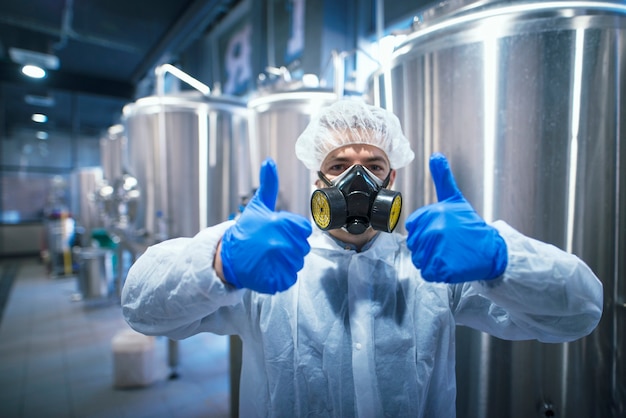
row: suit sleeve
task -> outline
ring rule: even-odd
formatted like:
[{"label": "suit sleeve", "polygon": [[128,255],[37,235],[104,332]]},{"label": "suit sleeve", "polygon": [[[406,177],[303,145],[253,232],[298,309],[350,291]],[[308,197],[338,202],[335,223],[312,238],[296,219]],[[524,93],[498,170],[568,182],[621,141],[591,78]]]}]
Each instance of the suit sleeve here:
[{"label": "suit sleeve", "polygon": [[508,251],[508,265],[503,275],[493,280],[464,283],[454,289],[454,311],[457,324],[469,326],[497,337],[510,340],[536,339],[542,342],[556,343],[572,341],[587,335],[595,329],[602,315],[603,293],[602,283],[581,259],[554,246],[526,237],[502,221],[496,221],[494,225],[506,242]]},{"label": "suit sleeve", "polygon": [[132,328],[146,335],[163,335],[173,339],[182,339],[206,330],[220,334],[236,334],[233,324],[237,323],[232,316],[237,314],[245,291],[235,289],[220,280],[212,266],[217,246],[224,232],[233,222],[226,222],[201,231],[192,238],[176,238],[149,247],[130,268],[122,292],[122,309],[124,317]]}]

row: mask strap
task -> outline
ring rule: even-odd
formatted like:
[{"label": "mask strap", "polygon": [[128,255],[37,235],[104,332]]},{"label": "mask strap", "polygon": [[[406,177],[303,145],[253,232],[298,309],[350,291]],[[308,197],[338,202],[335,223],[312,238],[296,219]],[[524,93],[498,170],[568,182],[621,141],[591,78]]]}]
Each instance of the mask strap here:
[{"label": "mask strap", "polygon": [[331,187],[333,186],[332,182],[320,171],[317,172],[318,176],[318,177],[326,186]]},{"label": "mask strap", "polygon": [[391,172],[393,171],[391,168],[388,174],[384,180],[382,186],[382,188],[387,188],[388,184],[389,186]]}]

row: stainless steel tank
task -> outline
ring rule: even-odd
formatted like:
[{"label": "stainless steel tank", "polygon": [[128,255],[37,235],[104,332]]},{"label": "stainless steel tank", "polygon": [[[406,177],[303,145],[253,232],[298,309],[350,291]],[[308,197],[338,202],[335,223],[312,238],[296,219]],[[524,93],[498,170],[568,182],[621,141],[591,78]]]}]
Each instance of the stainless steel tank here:
[{"label": "stainless steel tank", "polygon": [[[279,174],[279,195],[277,203],[277,209],[286,210],[308,217],[310,216],[310,198],[316,176],[301,163],[295,156],[295,142],[310,121],[312,116],[322,108],[336,101],[341,96],[333,91],[316,88],[299,88],[291,90],[279,90],[262,92],[248,102],[248,107],[252,110],[251,119],[252,132],[258,145],[256,172],[262,160],[269,156],[276,161]],[[258,174],[255,178],[258,187]]]},{"label": "stainless steel tank", "polygon": [[98,207],[103,218],[105,227],[109,229],[120,222],[120,211],[125,209],[123,200],[118,198],[119,192],[119,185],[125,175],[127,164],[127,140],[124,129],[123,124],[117,124],[108,128],[106,132],[100,139],[100,162],[103,173],[103,180],[101,186],[95,194]]},{"label": "stainless steel tank", "polygon": [[434,150],[447,154],[463,194],[487,220],[503,219],[526,235],[554,244],[583,258],[604,283],[604,315],[597,329],[589,336],[568,344],[543,344],[533,341],[505,342],[459,326],[457,336],[458,417],[626,417],[625,317],[626,287],[626,173],[626,5],[622,2],[569,1],[547,2],[478,2],[456,1],[423,13],[421,21],[395,52],[390,62],[370,79],[368,95],[372,101],[397,113],[416,153],[416,161],[400,172],[396,187],[404,193],[406,213],[436,199],[428,169],[428,157]]},{"label": "stainless steel tank", "polygon": [[122,124],[110,126],[105,135],[100,138],[100,158],[104,179],[111,184],[117,179],[122,177],[126,164],[126,153],[127,140],[125,135],[124,128]]},{"label": "stainless steel tank", "polygon": [[245,103],[237,99],[224,96],[208,96],[193,91],[185,93],[149,96],[126,106],[123,111],[123,122],[128,140],[128,172],[137,180],[140,197],[133,227],[135,231],[147,244],[169,238],[194,235],[205,227],[221,222],[237,211],[241,197],[250,190],[250,148],[248,130],[248,110]]},{"label": "stainless steel tank", "polygon": [[[95,198],[95,193],[101,186],[103,179],[103,170],[99,167],[86,167],[73,170],[70,177],[71,203],[71,211],[72,215],[76,221],[77,226],[84,228],[83,235],[86,240],[90,240],[92,229],[103,227],[103,222]],[[84,244],[89,245],[89,241]]]}]

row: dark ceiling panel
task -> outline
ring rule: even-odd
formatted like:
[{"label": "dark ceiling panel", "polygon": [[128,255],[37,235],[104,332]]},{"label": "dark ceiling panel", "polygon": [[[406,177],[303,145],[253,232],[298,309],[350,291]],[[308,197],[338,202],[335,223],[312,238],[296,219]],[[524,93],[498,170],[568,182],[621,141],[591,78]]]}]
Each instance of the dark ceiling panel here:
[{"label": "dark ceiling panel", "polygon": [[61,66],[60,71],[83,74],[105,79],[123,80],[129,81],[136,68],[142,60],[145,53],[145,49],[136,48],[123,50],[98,44],[88,44],[84,42],[78,42],[71,40],[67,42],[67,47],[58,51],[56,55],[59,57]]},{"label": "dark ceiling panel", "polygon": [[[166,56],[176,56],[190,41],[227,14],[237,4],[237,0],[41,0],[0,0],[0,112],[1,132],[7,133],[24,126],[31,128],[30,116],[38,107],[25,102],[24,97],[29,94],[54,97],[55,107],[43,109],[49,116],[49,128],[67,131],[92,132],[105,129],[117,121],[123,105],[133,100],[137,84]],[[45,80],[28,80],[20,73],[18,64],[11,60],[9,52],[12,47],[45,54],[52,54],[59,58],[59,68],[50,72]]]},{"label": "dark ceiling panel", "polygon": [[67,1],[61,0],[25,0],[15,1],[5,0],[0,3],[0,16],[4,16],[2,20],[12,21],[16,24],[27,23],[32,26],[39,25],[47,25],[52,28],[58,25]]},{"label": "dark ceiling panel", "polygon": [[177,19],[190,2],[186,1],[164,1],[135,0],[126,2],[114,1],[100,1],[76,2],[72,22],[72,30],[77,34],[82,34],[83,42],[88,43],[90,37],[95,45],[108,43],[112,49],[118,48],[122,50],[140,50],[144,51],[152,46],[157,40],[161,38],[173,21]]}]

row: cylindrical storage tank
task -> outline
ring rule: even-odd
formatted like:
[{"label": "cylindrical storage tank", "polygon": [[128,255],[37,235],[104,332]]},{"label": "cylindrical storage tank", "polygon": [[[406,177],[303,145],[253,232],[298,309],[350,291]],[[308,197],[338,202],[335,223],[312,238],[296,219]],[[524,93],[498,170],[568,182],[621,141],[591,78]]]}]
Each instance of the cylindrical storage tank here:
[{"label": "cylindrical storage tank", "polygon": [[250,148],[248,129],[248,111],[245,103],[237,99],[224,96],[207,97],[195,92],[146,97],[124,107],[123,120],[128,142],[128,172],[137,180],[140,197],[134,222],[134,232],[148,244],[168,238],[193,236],[203,228],[223,221],[236,212],[242,196],[250,190]]},{"label": "cylindrical storage tank", "polygon": [[604,313],[598,328],[589,336],[567,344],[544,344],[533,341],[515,342],[502,341],[460,326],[457,332],[457,411],[459,417],[626,417],[625,317],[626,285],[626,186],[626,6],[621,2],[568,1],[548,2],[458,2],[459,10],[438,14],[435,9],[421,15],[429,17],[397,48],[389,64],[371,77],[368,94],[372,101],[397,113],[416,154],[416,161],[398,173],[397,187],[404,195],[407,213],[437,200],[427,164],[431,153],[439,150],[448,156],[459,186],[476,210],[488,221],[501,218],[526,235],[553,244],[582,258],[604,283]]},{"label": "cylindrical storage tank", "polygon": [[127,140],[125,134],[124,128],[122,124],[117,124],[108,128],[106,132],[100,139],[100,159],[104,180],[96,195],[96,200],[100,211],[104,221],[105,227],[109,228],[120,224],[120,212],[124,210],[122,206],[126,203],[118,195],[124,191],[118,189],[121,184],[128,175],[126,174],[127,160]]},{"label": "cylindrical storage tank", "polygon": [[[314,182],[317,177],[298,160],[295,155],[295,142],[310,121],[312,116],[322,108],[327,106],[338,100],[339,95],[329,90],[303,89],[269,92],[259,95],[248,102],[248,107],[252,110],[251,119],[251,134],[255,135],[255,141],[258,145],[258,153],[259,163],[268,156],[275,160],[279,175],[279,194],[277,204],[277,209],[286,210],[308,217],[310,216],[310,200]],[[255,178],[258,187],[258,173]]]},{"label": "cylindrical storage tank", "polygon": [[127,144],[123,124],[118,124],[110,127],[100,140],[100,159],[103,172],[103,177],[110,185],[117,179],[122,177],[126,164],[126,148]]},{"label": "cylindrical storage tank", "polygon": [[78,287],[83,299],[87,300],[92,299],[100,299],[108,297],[110,288],[112,285],[114,277],[113,266],[113,251],[105,248],[89,247],[75,247],[73,251],[73,255],[79,266],[78,271]]},{"label": "cylindrical storage tank", "polygon": [[[86,240],[90,240],[91,232],[94,228],[99,228],[103,226],[103,221],[100,215],[94,193],[101,187],[103,179],[103,170],[99,167],[86,167],[77,169],[72,172],[70,177],[71,195],[71,211],[72,215],[76,221],[77,225],[84,228],[84,236]],[[89,242],[85,242],[84,245],[89,245]]]}]

